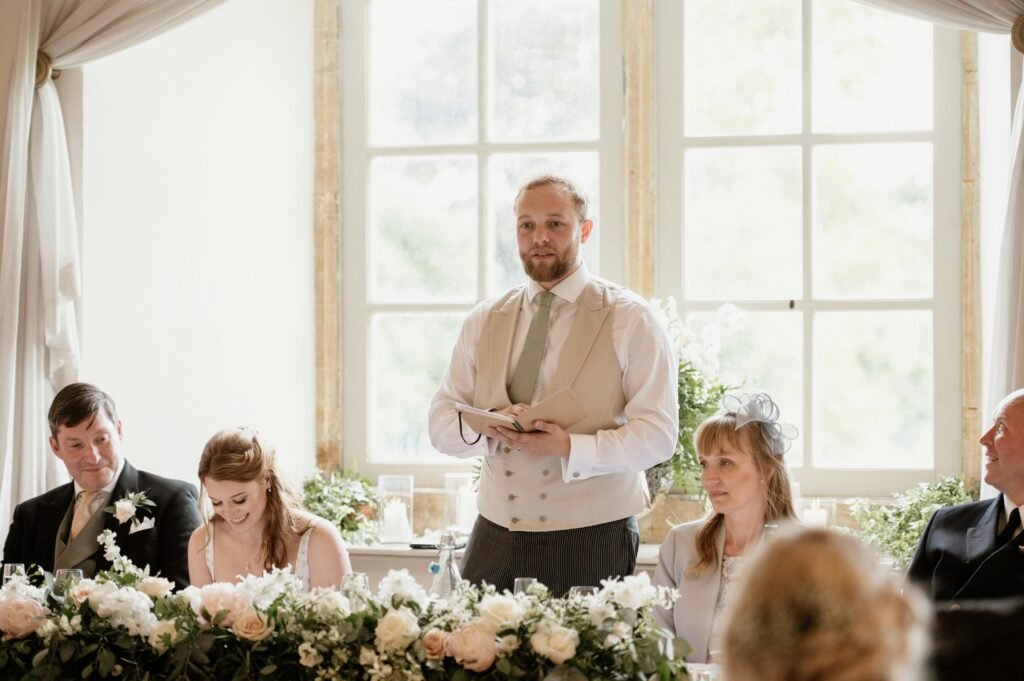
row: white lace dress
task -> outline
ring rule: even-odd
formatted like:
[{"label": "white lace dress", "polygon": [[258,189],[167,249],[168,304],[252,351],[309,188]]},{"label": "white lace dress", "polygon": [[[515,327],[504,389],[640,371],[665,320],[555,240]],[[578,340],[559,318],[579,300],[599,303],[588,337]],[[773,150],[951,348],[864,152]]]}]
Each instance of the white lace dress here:
[{"label": "white lace dress", "polygon": [[[295,564],[293,568],[295,574],[300,580],[306,590],[310,590],[309,551],[309,544],[313,529],[316,525],[316,520],[313,520],[300,536],[300,541]],[[208,527],[209,537],[205,552],[207,567],[214,582],[226,580],[218,580],[214,572],[214,544],[215,536],[214,531],[215,523],[209,523]]]}]

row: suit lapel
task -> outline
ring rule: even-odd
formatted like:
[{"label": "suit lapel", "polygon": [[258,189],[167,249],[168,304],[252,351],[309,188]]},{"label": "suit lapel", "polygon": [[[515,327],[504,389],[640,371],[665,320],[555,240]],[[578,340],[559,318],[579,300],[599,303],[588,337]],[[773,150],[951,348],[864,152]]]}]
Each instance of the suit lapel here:
[{"label": "suit lapel", "polygon": [[612,308],[605,304],[604,287],[593,281],[583,291],[574,322],[564,347],[559,354],[557,368],[546,394],[552,394],[565,387],[571,386],[582,368],[601,329]]},{"label": "suit lapel", "polygon": [[1003,504],[1002,496],[1000,494],[989,506],[980,519],[978,524],[967,529],[966,538],[966,551],[968,563],[983,559],[994,551],[999,521]]}]

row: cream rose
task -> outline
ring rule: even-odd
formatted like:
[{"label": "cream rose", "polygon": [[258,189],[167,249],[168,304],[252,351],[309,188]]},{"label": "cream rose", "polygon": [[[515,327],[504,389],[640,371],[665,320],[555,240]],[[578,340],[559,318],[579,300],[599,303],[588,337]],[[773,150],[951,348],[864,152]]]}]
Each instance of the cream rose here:
[{"label": "cream rose", "polygon": [[495,594],[490,594],[482,598],[478,604],[477,608],[480,615],[480,623],[494,633],[504,630],[517,627],[524,616],[524,608],[516,599],[510,596]]},{"label": "cream rose", "polygon": [[537,653],[547,658],[556,664],[562,664],[574,656],[579,640],[578,633],[574,630],[559,625],[555,625],[536,632],[530,638],[531,645]]},{"label": "cream rose", "polygon": [[496,647],[496,652],[499,657],[505,657],[509,656],[519,648],[520,644],[520,640],[518,636],[513,634],[502,636],[498,641]]},{"label": "cream rose", "polygon": [[387,651],[402,651],[419,636],[420,631],[415,614],[405,606],[398,609],[390,610],[379,620],[375,631],[377,648]]},{"label": "cream rose", "polygon": [[154,599],[165,597],[171,594],[174,586],[172,582],[164,578],[153,576],[148,576],[141,580],[137,586],[138,590],[150,597]]},{"label": "cream rose", "polygon": [[495,660],[497,652],[494,634],[485,626],[477,622],[471,622],[448,635],[445,645],[446,653],[454,658],[456,662],[468,670],[476,672],[483,672],[492,666]]},{"label": "cream rose", "polygon": [[250,608],[251,599],[248,593],[232,584],[220,583],[214,583],[202,587],[200,591],[200,601],[201,609],[205,610],[212,622],[222,610],[227,612],[226,616],[219,622],[219,626],[227,628],[232,626],[236,617]]},{"label": "cream rose", "polygon": [[254,609],[249,608],[237,615],[232,625],[232,629],[236,636],[240,638],[252,641],[261,641],[270,635],[273,631],[273,627],[264,616]]},{"label": "cream rose", "polygon": [[18,596],[8,596],[0,600],[0,631],[12,638],[23,638],[33,633],[42,626],[49,611],[37,601],[29,598]]},{"label": "cream rose", "polygon": [[427,658],[435,660],[442,659],[445,655],[445,643],[447,636],[446,632],[436,628],[432,628],[423,637],[422,642]]},{"label": "cream rose", "polygon": [[135,504],[129,499],[122,499],[114,502],[114,510],[113,514],[121,524],[129,521],[135,516],[136,510]]},{"label": "cream rose", "polygon": [[323,657],[312,645],[307,642],[303,642],[298,649],[300,664],[310,668],[318,666],[323,661]]},{"label": "cream rose", "polygon": [[80,607],[82,603],[86,601],[90,596],[96,585],[95,581],[90,579],[83,579],[72,584],[68,592],[69,597],[76,608]]},{"label": "cream rose", "polygon": [[168,645],[164,638],[165,635],[169,637],[170,645],[174,645],[177,641],[178,637],[178,631],[176,625],[175,620],[161,620],[154,625],[149,634],[148,639],[148,643],[156,652],[161,654],[168,649]]}]

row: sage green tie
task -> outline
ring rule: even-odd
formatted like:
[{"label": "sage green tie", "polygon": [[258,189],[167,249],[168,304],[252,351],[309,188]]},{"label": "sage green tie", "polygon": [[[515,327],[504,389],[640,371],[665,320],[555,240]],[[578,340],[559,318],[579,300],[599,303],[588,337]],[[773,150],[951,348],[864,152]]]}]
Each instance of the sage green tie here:
[{"label": "sage green tie", "polygon": [[523,349],[509,388],[509,395],[513,403],[531,404],[532,399],[537,383],[541,361],[546,347],[550,317],[550,310],[553,294],[547,290],[537,294],[538,309],[529,327]]}]

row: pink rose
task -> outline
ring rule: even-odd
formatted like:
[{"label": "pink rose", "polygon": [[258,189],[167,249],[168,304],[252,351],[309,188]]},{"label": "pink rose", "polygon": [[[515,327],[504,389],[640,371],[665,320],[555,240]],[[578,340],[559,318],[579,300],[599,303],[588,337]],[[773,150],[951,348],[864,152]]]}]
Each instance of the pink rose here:
[{"label": "pink rose", "polygon": [[494,634],[475,622],[466,625],[448,635],[445,644],[446,654],[454,658],[456,662],[468,670],[476,672],[483,672],[492,666],[496,657],[496,647]]},{"label": "pink rose", "polygon": [[251,598],[249,594],[235,585],[226,583],[214,583],[202,587],[200,591],[200,600],[201,608],[205,610],[212,622],[222,610],[226,610],[228,614],[217,625],[229,629],[239,615],[249,609],[251,602]]},{"label": "pink rose", "polygon": [[233,622],[232,629],[237,637],[252,641],[261,641],[272,633],[273,627],[269,625],[265,617],[255,610],[250,608],[244,611],[237,616]]},{"label": "pink rose", "polygon": [[443,631],[434,627],[424,635],[422,642],[427,658],[433,660],[442,659],[445,655],[445,646],[447,634]]},{"label": "pink rose", "polygon": [[12,638],[23,638],[33,633],[45,622],[45,618],[49,615],[49,610],[33,599],[20,596],[9,596],[0,600],[0,630]]}]

